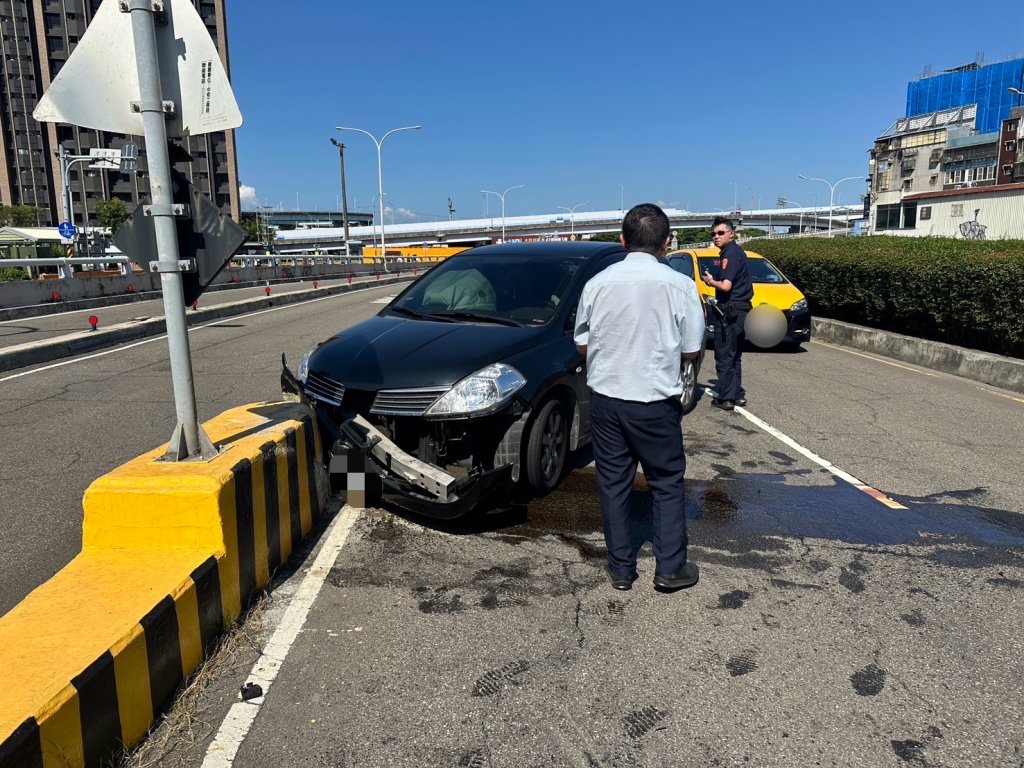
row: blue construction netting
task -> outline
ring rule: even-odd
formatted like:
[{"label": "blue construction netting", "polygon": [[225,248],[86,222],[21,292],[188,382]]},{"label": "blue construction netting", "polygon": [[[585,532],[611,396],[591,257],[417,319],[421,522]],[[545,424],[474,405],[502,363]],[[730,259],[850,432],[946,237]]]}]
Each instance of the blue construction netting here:
[{"label": "blue construction netting", "polygon": [[1013,88],[1024,91],[1024,57],[1008,61],[974,68],[948,72],[908,83],[906,116],[909,117],[976,103],[978,107],[975,127],[978,132],[985,133],[1000,130],[1001,121],[1009,116],[1011,108],[1022,105],[1024,98],[1008,90]]}]

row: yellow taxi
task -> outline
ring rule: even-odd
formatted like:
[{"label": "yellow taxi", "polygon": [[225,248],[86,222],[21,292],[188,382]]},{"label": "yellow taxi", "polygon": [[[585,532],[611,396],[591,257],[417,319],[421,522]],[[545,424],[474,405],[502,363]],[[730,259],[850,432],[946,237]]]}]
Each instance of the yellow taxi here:
[{"label": "yellow taxi", "polygon": [[[811,317],[806,298],[802,292],[786,278],[780,270],[766,258],[752,251],[746,251],[748,267],[753,285],[754,295],[752,301],[753,307],[765,303],[782,310],[787,320],[787,332],[782,343],[789,345],[798,345],[811,339]],[[718,264],[719,250],[713,247],[673,250],[664,257],[672,268],[694,279],[702,298],[715,297],[715,289],[705,283],[700,277],[706,270],[714,271]]]}]

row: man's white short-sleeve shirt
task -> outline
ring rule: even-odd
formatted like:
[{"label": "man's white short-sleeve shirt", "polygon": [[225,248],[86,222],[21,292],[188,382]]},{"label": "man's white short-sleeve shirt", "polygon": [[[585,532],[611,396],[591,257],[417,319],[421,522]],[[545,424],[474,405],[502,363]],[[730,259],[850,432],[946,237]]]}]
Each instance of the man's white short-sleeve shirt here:
[{"label": "man's white short-sleeve shirt", "polygon": [[608,267],[589,280],[582,291],[577,312],[574,342],[587,348],[587,381],[591,390],[610,397],[639,402],[652,402],[682,395],[681,354],[699,351],[704,343],[705,331],[704,313],[694,281],[646,253],[632,252],[622,261]]}]

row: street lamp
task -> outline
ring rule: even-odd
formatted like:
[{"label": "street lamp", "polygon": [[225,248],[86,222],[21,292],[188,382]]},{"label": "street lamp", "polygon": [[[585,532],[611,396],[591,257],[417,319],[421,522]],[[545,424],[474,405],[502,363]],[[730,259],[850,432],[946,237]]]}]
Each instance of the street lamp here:
[{"label": "street lamp", "polygon": [[524,183],[523,185],[517,185],[507,188],[503,193],[499,193],[487,190],[480,190],[484,194],[492,194],[497,196],[501,199],[502,209],[502,242],[505,242],[505,195],[513,189],[526,187]]},{"label": "street lamp", "polygon": [[852,176],[841,179],[833,184],[824,179],[812,177],[808,177],[800,173],[799,178],[804,180],[819,181],[826,184],[830,189],[829,219],[828,238],[832,237],[833,204],[835,188],[845,181],[862,178],[862,176]]},{"label": "street lamp", "polygon": [[734,182],[730,181],[729,183],[734,187],[734,199],[733,212],[738,212],[738,185]]},{"label": "street lamp", "polygon": [[582,206],[589,204],[589,201],[575,205],[571,208],[562,206],[558,206],[559,209],[566,210],[570,212],[571,236],[574,235],[574,214],[576,209]]},{"label": "street lamp", "polygon": [[624,186],[621,184],[619,184],[620,188],[620,212],[624,212]]},{"label": "street lamp", "polygon": [[1018,106],[1022,105],[1021,104],[1021,98],[1024,97],[1024,92],[1018,89],[1013,87],[1009,87],[1008,92],[1012,94],[1018,95]]},{"label": "street lamp", "polygon": [[350,255],[349,236],[349,222],[347,200],[346,181],[344,165],[344,153],[345,145],[331,136],[330,142],[339,149],[341,187],[341,203],[343,222],[345,245],[345,252],[346,256]]},{"label": "street lamp", "polygon": [[801,208],[799,215],[799,234],[803,235],[803,228],[802,224],[803,216],[803,206],[793,201],[786,199],[782,199],[783,207],[788,205],[792,205],[796,207]]},{"label": "street lamp", "polygon": [[337,126],[336,130],[343,131],[347,130],[363,133],[372,139],[377,147],[378,161],[378,181],[380,201],[380,234],[382,269],[387,273],[385,250],[384,223],[384,195],[382,181],[381,147],[384,141],[394,133],[407,130],[420,130],[422,126],[416,125],[396,128],[385,133],[379,141],[368,131],[358,128]]}]

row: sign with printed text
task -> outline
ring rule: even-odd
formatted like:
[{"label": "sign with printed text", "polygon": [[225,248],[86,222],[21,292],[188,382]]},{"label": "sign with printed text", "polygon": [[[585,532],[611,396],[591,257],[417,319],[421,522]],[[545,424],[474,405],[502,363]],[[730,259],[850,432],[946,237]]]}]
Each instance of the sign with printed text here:
[{"label": "sign with printed text", "polygon": [[[143,115],[136,110],[140,92],[131,16],[131,12],[122,12],[119,2],[104,2],[99,8],[80,41],[33,111],[33,117],[40,122],[57,122],[128,135],[144,135]],[[190,0],[164,0],[164,12],[167,23],[155,26],[163,100],[173,102],[175,113],[166,120],[168,137],[197,135],[238,128],[243,122],[225,70],[210,34]]]}]

